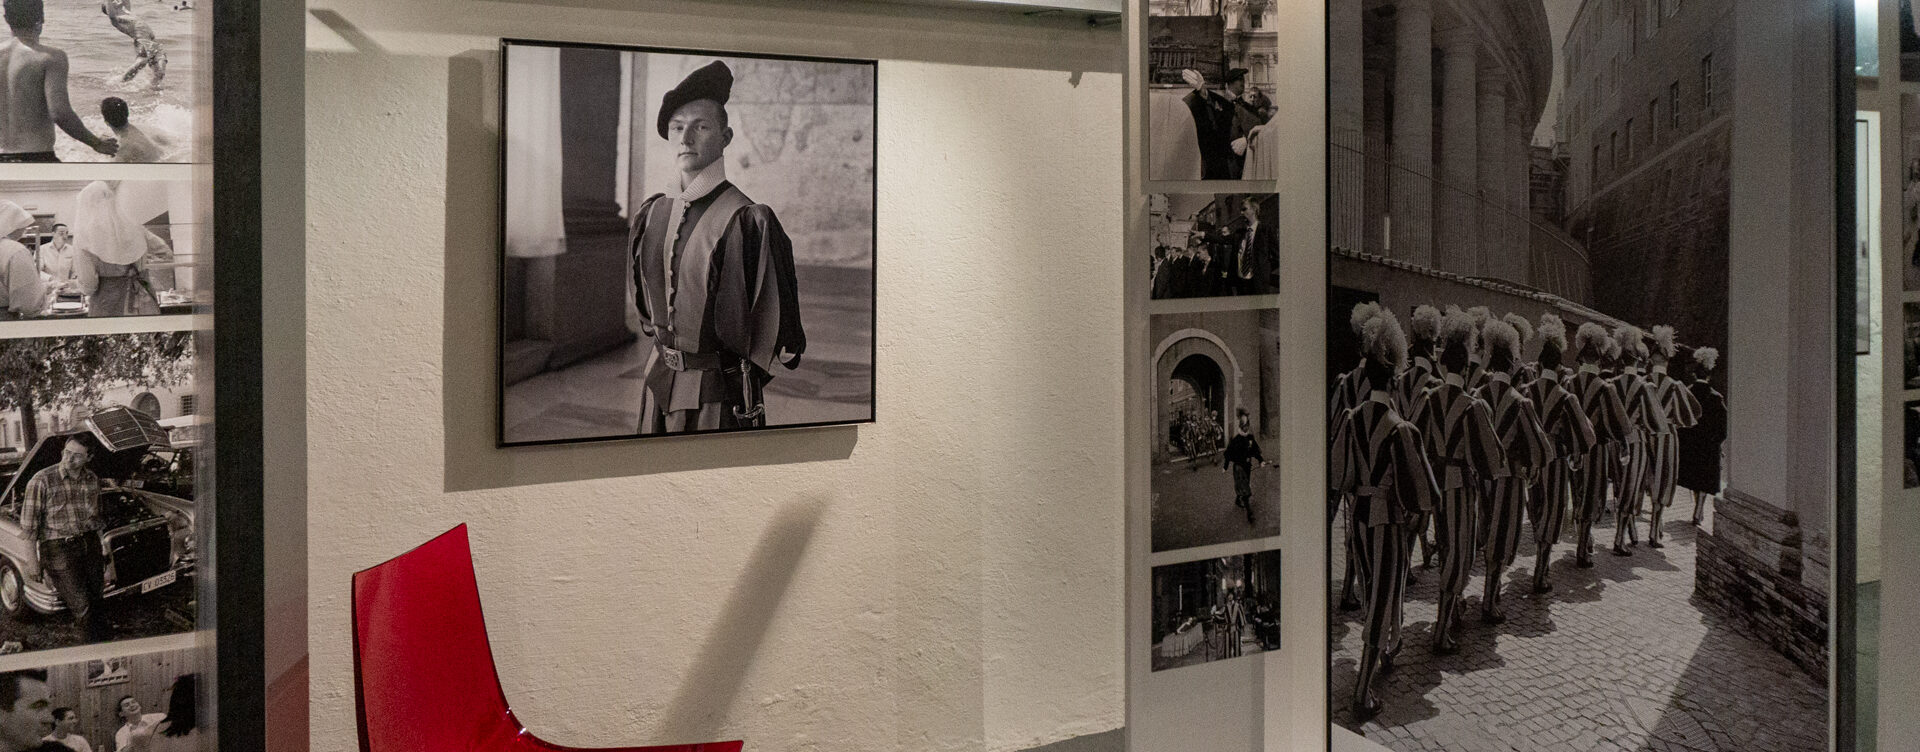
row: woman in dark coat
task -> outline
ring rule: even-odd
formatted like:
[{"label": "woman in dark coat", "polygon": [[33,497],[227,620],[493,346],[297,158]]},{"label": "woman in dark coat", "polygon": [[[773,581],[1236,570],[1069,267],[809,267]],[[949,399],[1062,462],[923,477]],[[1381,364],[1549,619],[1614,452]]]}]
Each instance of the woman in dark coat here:
[{"label": "woman in dark coat", "polygon": [[1692,520],[1697,526],[1702,520],[1704,500],[1721,492],[1722,462],[1722,445],[1727,437],[1728,415],[1725,397],[1709,384],[1708,377],[1717,363],[1719,353],[1716,348],[1704,347],[1693,351],[1693,379],[1688,388],[1701,408],[1698,422],[1691,427],[1679,429],[1678,484],[1694,492],[1695,504]]}]

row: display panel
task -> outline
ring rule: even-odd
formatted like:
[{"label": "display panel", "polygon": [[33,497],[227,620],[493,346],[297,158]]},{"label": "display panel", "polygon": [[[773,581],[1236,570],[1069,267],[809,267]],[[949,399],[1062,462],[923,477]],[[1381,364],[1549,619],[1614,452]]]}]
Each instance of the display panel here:
[{"label": "display panel", "polygon": [[855,423],[874,419],[875,63],[869,62],[513,41],[505,44],[500,442],[509,445]]},{"label": "display panel", "polygon": [[1282,147],[1273,138],[1261,139],[1281,110],[1272,97],[1276,87],[1279,4],[1271,1],[1219,0],[1148,0],[1148,179],[1159,181],[1202,180],[1272,180],[1278,177],[1278,156]]},{"label": "display panel", "polygon": [[1151,317],[1155,403],[1152,417],[1151,538],[1154,553],[1279,535],[1281,522],[1277,462],[1280,455],[1278,382],[1280,329],[1277,309],[1165,314]]},{"label": "display panel", "polygon": [[5,18],[12,36],[7,42],[7,73],[13,92],[5,127],[0,127],[0,163],[54,162],[186,163],[194,161],[202,87],[200,17],[196,0],[106,0],[101,2],[10,3]]},{"label": "display panel", "polygon": [[[1830,419],[1823,411],[1781,416],[1779,405],[1833,403],[1833,254],[1808,253],[1835,240],[1831,95],[1795,73],[1834,64],[1817,24],[1794,25],[1783,2],[1545,2],[1330,4],[1329,120],[1330,248],[1327,316],[1330,456],[1329,705],[1336,739],[1358,736],[1389,750],[1663,749],[1816,751],[1829,749],[1832,528]],[[1735,44],[1748,37],[1791,40],[1784,58],[1735,58]],[[1798,151],[1763,135],[1790,132]]]},{"label": "display panel", "polygon": [[1155,567],[1152,572],[1153,602],[1152,671],[1159,671],[1278,650],[1281,646],[1281,551],[1273,550]]},{"label": "display panel", "polygon": [[1148,231],[1151,299],[1156,300],[1274,294],[1279,288],[1278,196],[1270,194],[1150,194]]},{"label": "display panel", "polygon": [[12,238],[0,243],[0,262],[6,266],[7,289],[2,320],[93,318],[193,313],[198,291],[196,265],[210,258],[196,250],[204,243],[192,183],[182,180],[74,181],[0,181],[0,230]]}]

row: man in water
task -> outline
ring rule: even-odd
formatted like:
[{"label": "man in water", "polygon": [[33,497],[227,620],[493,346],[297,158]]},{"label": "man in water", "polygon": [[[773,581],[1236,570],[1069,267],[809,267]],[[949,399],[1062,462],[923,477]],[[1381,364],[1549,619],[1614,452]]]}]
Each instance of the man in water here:
[{"label": "man in water", "polygon": [[100,108],[104,121],[113,131],[121,147],[114,156],[114,162],[133,163],[146,163],[163,161],[168,151],[167,147],[149,135],[145,131],[129,122],[129,108],[126,102],[118,97],[108,97],[102,100]]},{"label": "man in water", "polygon": [[168,61],[165,51],[160,47],[150,26],[130,8],[131,0],[103,0],[102,10],[115,28],[133,40],[136,54],[136,63],[123,74],[122,81],[131,81],[142,68],[150,67],[153,82],[157,84],[164,78]]},{"label": "man in water", "polygon": [[44,19],[43,0],[4,0],[4,16],[13,36],[0,43],[0,162],[58,162],[53,150],[54,125],[100,154],[113,155],[119,146],[115,139],[97,137],[88,130],[70,105],[67,88],[68,60],[64,51],[41,43],[40,36]]}]

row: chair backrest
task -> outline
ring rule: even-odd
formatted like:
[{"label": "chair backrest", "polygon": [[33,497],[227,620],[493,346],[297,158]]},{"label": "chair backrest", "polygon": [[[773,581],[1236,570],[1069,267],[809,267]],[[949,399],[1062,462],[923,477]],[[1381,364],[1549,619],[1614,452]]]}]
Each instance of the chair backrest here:
[{"label": "chair backrest", "polygon": [[518,732],[499,686],[477,590],[466,527],[464,523],[409,552],[353,576],[355,675],[362,751],[369,752],[482,749],[501,734]]}]

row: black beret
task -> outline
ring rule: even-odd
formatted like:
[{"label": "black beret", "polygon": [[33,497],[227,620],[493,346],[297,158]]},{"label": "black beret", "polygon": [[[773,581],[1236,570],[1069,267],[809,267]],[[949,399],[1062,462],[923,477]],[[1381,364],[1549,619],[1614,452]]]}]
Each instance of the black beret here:
[{"label": "black beret", "polygon": [[657,119],[657,130],[661,138],[667,138],[668,123],[674,113],[687,103],[703,99],[711,100],[724,107],[730,98],[733,76],[729,68],[721,61],[716,60],[690,73],[680,84],[664,95]]},{"label": "black beret", "polygon": [[1244,68],[1231,68],[1224,74],[1224,82],[1229,83],[1240,80],[1244,80],[1248,74],[1248,70]]}]

